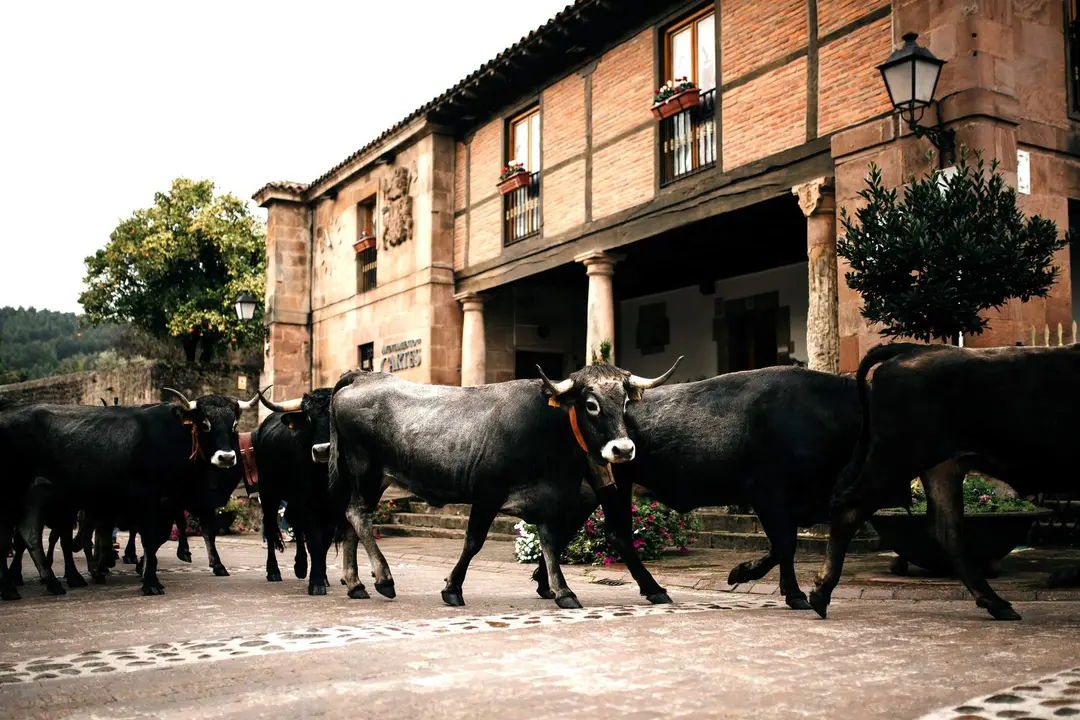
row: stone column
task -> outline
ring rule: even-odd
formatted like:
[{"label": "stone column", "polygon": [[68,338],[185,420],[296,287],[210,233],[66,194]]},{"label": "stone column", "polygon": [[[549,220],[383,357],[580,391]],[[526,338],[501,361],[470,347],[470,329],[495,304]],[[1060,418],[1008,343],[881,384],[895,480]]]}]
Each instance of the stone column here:
[{"label": "stone column", "polygon": [[587,342],[585,362],[592,365],[593,357],[601,358],[601,344],[606,340],[611,346],[608,362],[615,365],[615,331],[613,285],[614,264],[624,258],[618,255],[597,251],[591,251],[577,256],[574,261],[584,263],[589,280],[587,307]]},{"label": "stone column", "polygon": [[834,373],[839,373],[839,341],[836,239],[836,210],[833,177],[822,177],[795,187],[791,190],[798,198],[800,207],[807,219],[807,238],[809,285],[809,300],[807,318],[807,341],[808,365],[810,369]]},{"label": "stone column", "polygon": [[483,385],[486,381],[486,351],[483,307],[485,298],[477,293],[468,292],[455,295],[454,298],[460,302],[464,312],[462,336],[461,386]]}]

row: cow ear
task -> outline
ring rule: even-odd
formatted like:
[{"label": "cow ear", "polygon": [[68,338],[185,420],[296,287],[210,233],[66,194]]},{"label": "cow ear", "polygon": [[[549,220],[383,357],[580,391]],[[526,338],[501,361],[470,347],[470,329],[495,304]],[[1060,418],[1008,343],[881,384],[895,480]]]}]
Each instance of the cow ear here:
[{"label": "cow ear", "polygon": [[197,420],[198,410],[186,410],[176,405],[172,405],[170,408],[172,413],[177,419],[185,424],[192,424]]},{"label": "cow ear", "polygon": [[298,411],[284,413],[281,417],[281,423],[291,430],[299,429],[303,427],[306,421],[306,419],[303,412]]},{"label": "cow ear", "polygon": [[626,389],[629,400],[636,402],[641,400],[644,394],[644,390],[629,384],[627,384]]}]

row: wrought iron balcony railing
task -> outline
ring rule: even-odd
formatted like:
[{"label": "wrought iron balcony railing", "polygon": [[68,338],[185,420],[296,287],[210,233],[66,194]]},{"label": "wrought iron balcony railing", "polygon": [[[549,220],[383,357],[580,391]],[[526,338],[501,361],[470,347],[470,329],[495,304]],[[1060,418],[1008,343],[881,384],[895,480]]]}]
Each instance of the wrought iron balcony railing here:
[{"label": "wrought iron balcony railing", "polygon": [[716,89],[702,92],[700,103],[695,107],[683,111],[661,121],[660,135],[661,149],[661,184],[665,185],[692,173],[715,164],[716,156],[715,111]]}]

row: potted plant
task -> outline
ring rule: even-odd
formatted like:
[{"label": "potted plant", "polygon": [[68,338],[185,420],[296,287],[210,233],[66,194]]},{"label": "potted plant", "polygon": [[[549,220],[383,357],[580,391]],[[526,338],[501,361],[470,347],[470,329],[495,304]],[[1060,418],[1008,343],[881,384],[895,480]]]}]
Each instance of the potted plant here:
[{"label": "potted plant", "polygon": [[531,174],[527,171],[522,163],[517,161],[510,161],[503,169],[500,175],[498,185],[499,192],[504,195],[523,187],[528,186],[531,182]]},{"label": "potted plant", "polygon": [[376,239],[374,235],[368,230],[363,230],[353,245],[354,251],[357,255],[370,248],[374,247]]},{"label": "potted plant", "polygon": [[225,506],[216,509],[215,517],[216,525],[215,529],[217,534],[224,534],[230,531],[240,509],[240,505],[235,497],[231,496]]},{"label": "potted plant", "polygon": [[[965,479],[963,485],[964,515],[962,532],[969,555],[983,571],[986,577],[996,577],[1000,572],[1000,561],[1017,546],[1025,543],[1032,524],[1037,518],[1050,514],[1051,510],[1040,508],[1023,499],[1009,496],[983,474],[971,473]],[[937,541],[931,521],[926,513],[927,505],[925,493],[919,480],[911,482],[912,489],[910,508],[892,508],[878,511],[869,520],[881,539],[881,549],[892,549],[897,555],[889,568],[894,574],[907,575],[909,564],[917,565],[935,575],[946,575],[953,572],[953,566],[949,555]]]},{"label": "potted plant", "polygon": [[700,101],[700,89],[692,81],[685,77],[680,77],[669,81],[655,92],[652,111],[658,120],[661,120],[698,105]]}]

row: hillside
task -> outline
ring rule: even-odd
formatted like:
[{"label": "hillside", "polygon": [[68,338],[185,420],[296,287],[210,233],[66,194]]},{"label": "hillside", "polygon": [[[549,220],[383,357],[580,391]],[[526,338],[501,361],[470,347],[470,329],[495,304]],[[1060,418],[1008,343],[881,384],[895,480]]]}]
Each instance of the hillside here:
[{"label": "hillside", "polygon": [[0,312],[0,384],[8,383],[98,368],[116,363],[117,349],[122,345],[130,332],[123,326],[88,327],[83,325],[75,314],[25,308],[1,307]]}]

